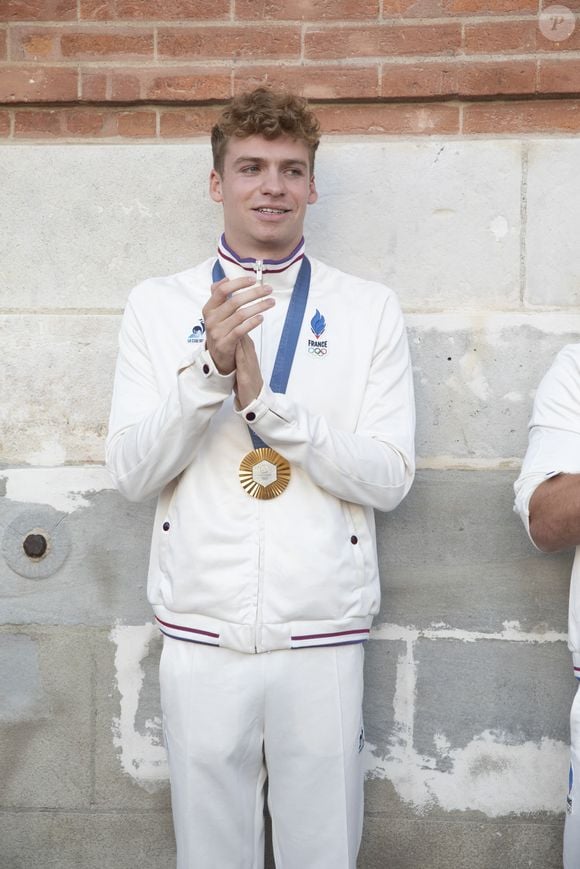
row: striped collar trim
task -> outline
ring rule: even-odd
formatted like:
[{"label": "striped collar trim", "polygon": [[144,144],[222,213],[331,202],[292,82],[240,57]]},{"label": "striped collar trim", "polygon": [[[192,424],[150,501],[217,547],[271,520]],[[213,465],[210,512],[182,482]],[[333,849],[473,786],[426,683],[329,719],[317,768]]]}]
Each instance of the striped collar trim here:
[{"label": "striped collar trim", "polygon": [[[297,246],[286,258],[279,260],[274,260],[266,259],[262,261],[262,270],[264,274],[270,273],[282,273],[304,258],[305,254],[304,238],[302,238]],[[227,244],[223,233],[218,242],[218,254],[221,258],[238,266],[249,272],[255,273],[257,260],[253,258],[240,258]]]}]

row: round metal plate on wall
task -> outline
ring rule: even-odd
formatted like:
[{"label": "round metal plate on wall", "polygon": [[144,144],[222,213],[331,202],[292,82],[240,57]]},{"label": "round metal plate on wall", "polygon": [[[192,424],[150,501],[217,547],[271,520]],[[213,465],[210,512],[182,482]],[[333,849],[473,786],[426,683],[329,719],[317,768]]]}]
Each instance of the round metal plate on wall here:
[{"label": "round metal plate on wall", "polygon": [[62,565],[69,554],[71,542],[66,523],[66,514],[49,507],[25,511],[16,517],[6,528],[2,540],[1,553],[9,567],[19,575],[29,579],[43,579],[52,576]]}]

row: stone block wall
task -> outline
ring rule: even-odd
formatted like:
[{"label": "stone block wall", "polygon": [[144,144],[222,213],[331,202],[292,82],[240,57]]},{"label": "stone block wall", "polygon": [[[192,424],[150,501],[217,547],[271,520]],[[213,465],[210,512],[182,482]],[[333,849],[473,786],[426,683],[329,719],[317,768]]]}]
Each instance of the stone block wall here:
[{"label": "stone block wall", "polygon": [[[395,514],[376,516],[384,598],[366,654],[367,804],[361,869],[468,869],[552,869],[558,866],[567,774],[568,711],[574,686],[565,639],[570,555],[542,556],[533,550],[512,510],[512,487],[526,444],[526,428],[535,387],[554,355],[580,329],[575,234],[579,146],[572,138],[390,139],[375,137],[326,138],[316,168],[320,199],[307,214],[307,246],[321,258],[395,287],[403,303],[409,332],[417,396],[419,470],[414,488]],[[145,578],[153,504],[127,504],[113,490],[101,465],[120,317],[130,286],[147,276],[178,270],[212,253],[220,227],[220,211],[205,192],[211,152],[206,142],[175,144],[8,144],[0,149],[3,208],[0,214],[2,393],[0,416],[2,447],[0,518],[0,856],[5,869],[83,869],[170,866],[173,847],[156,675],[160,643],[145,597]],[[52,547],[41,561],[27,557],[21,542],[39,530],[48,533]]]}]

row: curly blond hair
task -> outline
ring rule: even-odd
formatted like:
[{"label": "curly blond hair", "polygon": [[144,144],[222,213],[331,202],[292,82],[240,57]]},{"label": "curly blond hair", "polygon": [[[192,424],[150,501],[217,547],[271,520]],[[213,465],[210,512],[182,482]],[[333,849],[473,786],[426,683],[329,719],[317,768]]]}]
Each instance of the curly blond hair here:
[{"label": "curly blond hair", "polygon": [[315,154],[320,138],[320,124],[305,99],[296,95],[263,87],[259,87],[249,92],[243,93],[233,98],[224,109],[218,121],[211,130],[211,140],[214,168],[219,174],[223,173],[225,153],[228,141],[233,137],[245,138],[255,135],[260,135],[270,140],[283,136],[288,136],[294,139],[304,141],[308,148],[310,156],[310,170],[313,171]]}]

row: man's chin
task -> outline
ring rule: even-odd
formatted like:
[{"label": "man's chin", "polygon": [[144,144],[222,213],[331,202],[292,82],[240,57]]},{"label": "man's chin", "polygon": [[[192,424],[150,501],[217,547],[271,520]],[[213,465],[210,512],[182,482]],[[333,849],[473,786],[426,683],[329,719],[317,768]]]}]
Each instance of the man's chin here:
[{"label": "man's chin", "polygon": [[[257,234],[254,238],[254,243],[266,249],[270,252],[275,251],[291,252],[297,245],[300,237],[295,241],[294,240],[275,232],[266,232]],[[283,252],[280,256],[284,256]]]}]

